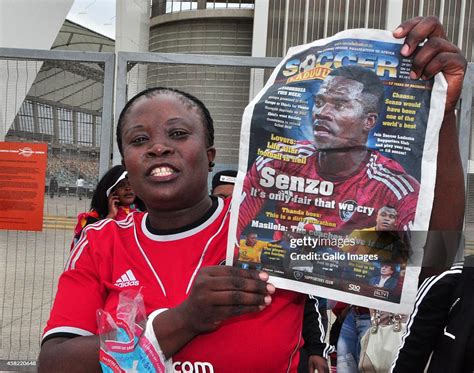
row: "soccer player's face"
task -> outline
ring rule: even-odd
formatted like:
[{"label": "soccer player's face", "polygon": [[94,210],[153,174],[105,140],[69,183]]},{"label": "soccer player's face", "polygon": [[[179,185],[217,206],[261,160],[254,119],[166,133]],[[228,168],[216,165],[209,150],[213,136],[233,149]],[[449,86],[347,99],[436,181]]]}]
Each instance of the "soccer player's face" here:
[{"label": "soccer player's face", "polygon": [[257,235],[255,234],[249,234],[246,239],[246,245],[249,246],[254,246],[257,242]]},{"label": "soccer player's face", "polygon": [[155,209],[159,211],[172,211],[189,208],[194,206],[208,196],[207,181],[210,161],[214,160],[215,148],[206,146],[206,135],[203,121],[197,108],[192,106],[183,99],[172,94],[163,93],[150,97],[143,97],[137,100],[130,108],[125,118],[121,134],[123,146],[123,160],[128,173],[128,179],[137,196],[141,198],[148,210]]},{"label": "soccer player's face", "polygon": [[382,210],[378,212],[376,220],[376,230],[379,231],[386,231],[395,230],[397,215],[395,210]]},{"label": "soccer player's face", "polygon": [[323,83],[314,99],[313,116],[313,125],[314,137],[316,148],[320,150],[335,149],[365,145],[371,124],[367,122],[370,117],[364,111],[362,94],[363,84],[354,80],[339,76],[328,76]]}]

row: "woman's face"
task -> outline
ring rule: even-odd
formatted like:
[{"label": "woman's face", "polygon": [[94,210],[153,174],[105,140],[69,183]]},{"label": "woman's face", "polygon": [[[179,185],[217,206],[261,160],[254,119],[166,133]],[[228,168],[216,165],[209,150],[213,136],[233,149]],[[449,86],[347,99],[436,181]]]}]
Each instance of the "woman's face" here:
[{"label": "woman's face", "polygon": [[207,186],[207,179],[209,168],[209,162],[215,158],[215,148],[206,146],[204,125],[198,110],[172,94],[162,93],[150,98],[144,97],[137,100],[128,111],[122,128],[123,160],[132,187],[135,192],[143,201],[149,210],[163,211],[181,209],[192,207],[208,195]]},{"label": "woman's face", "polygon": [[135,199],[135,194],[132,188],[128,179],[122,179],[117,185],[114,189],[113,193],[118,197],[119,201],[119,205],[123,206],[127,206],[133,203]]}]

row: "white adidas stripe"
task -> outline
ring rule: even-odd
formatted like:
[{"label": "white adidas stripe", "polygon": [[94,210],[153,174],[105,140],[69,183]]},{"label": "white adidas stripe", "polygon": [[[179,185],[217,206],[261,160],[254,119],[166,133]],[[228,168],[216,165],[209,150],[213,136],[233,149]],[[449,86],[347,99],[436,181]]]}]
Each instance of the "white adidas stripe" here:
[{"label": "white adidas stripe", "polygon": [[110,223],[114,223],[120,226],[120,228],[125,228],[129,227],[133,225],[133,220],[128,221],[128,216],[125,220],[118,222],[114,220],[110,219],[105,219],[93,224],[86,226],[83,231],[79,240],[74,247],[66,264],[65,269],[66,270],[74,269],[76,264],[76,263],[82,254],[85,247],[88,243],[86,232],[90,230],[94,230],[98,231],[102,229],[106,225]]},{"label": "white adidas stripe", "polygon": [[403,174],[399,174],[395,173],[381,164],[374,163],[374,166],[383,173],[384,173],[399,186],[401,190],[408,194],[408,190],[410,192],[414,192],[414,188],[413,187]]},{"label": "white adidas stripe", "polygon": [[369,168],[367,168],[367,172],[366,172],[370,180],[371,179],[376,180],[381,182],[384,184],[394,193],[398,200],[400,200],[402,199],[402,195],[400,193],[396,188],[389,180],[385,179],[373,174]]},{"label": "white adidas stripe", "polygon": [[310,295],[309,296],[310,298],[315,300],[315,306],[314,304],[315,311],[317,314],[319,330],[320,330],[320,342],[325,345],[325,347],[323,351],[323,357],[327,359],[328,358],[330,353],[334,352],[334,346],[330,345],[330,344],[325,342],[326,335],[322,322],[322,316],[320,312],[319,311],[319,302],[316,296]]},{"label": "white adidas stripe", "polygon": [[129,269],[119,278],[114,282],[117,284],[121,284],[126,282],[137,281],[138,281],[130,269]]},{"label": "white adidas stripe", "polygon": [[[413,192],[415,190],[402,175],[395,174],[381,165],[375,163],[374,159],[372,157],[369,162],[369,166],[367,169],[367,174],[370,179],[374,179],[380,181],[386,185],[390,190],[392,190],[399,200],[405,196],[409,194],[409,191]],[[409,184],[409,187],[406,187],[406,184]]]},{"label": "white adidas stripe", "polygon": [[133,274],[131,270],[127,270],[126,273],[126,274],[131,281],[135,281],[137,280]]},{"label": "white adidas stripe", "polygon": [[74,265],[77,260],[77,256],[80,256],[83,250],[84,246],[88,243],[87,236],[85,232],[93,227],[98,226],[100,227],[106,224],[109,220],[107,218],[106,220],[102,220],[96,223],[86,226],[81,233],[80,237],[78,241],[75,245],[71,252],[68,260],[65,266],[65,270],[72,269],[71,267],[73,263],[74,263]]}]

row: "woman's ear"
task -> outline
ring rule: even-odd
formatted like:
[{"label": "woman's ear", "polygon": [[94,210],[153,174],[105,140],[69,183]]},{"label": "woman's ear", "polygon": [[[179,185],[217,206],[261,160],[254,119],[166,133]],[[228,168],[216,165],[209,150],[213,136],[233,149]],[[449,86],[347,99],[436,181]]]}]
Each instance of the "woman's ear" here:
[{"label": "woman's ear", "polygon": [[206,149],[207,155],[207,156],[209,167],[209,172],[212,172],[215,164],[214,161],[216,154],[216,150],[214,147],[210,147]]}]

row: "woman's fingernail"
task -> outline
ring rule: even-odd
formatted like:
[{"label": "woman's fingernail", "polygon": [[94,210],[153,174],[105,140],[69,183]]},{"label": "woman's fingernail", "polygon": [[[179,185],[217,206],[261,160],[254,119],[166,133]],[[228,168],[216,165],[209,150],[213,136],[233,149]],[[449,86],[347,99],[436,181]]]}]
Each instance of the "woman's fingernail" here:
[{"label": "woman's fingernail", "polygon": [[413,79],[417,79],[417,74],[413,71],[411,71],[410,74],[410,78]]},{"label": "woman's fingernail", "polygon": [[271,296],[267,295],[266,297],[265,295],[264,301],[265,305],[269,305],[270,304],[272,300]]},{"label": "woman's fingernail", "polygon": [[402,27],[398,27],[392,32],[395,34],[401,33],[403,30],[403,28]]},{"label": "woman's fingernail", "polygon": [[259,278],[263,281],[267,281],[269,277],[268,273],[264,272],[259,272]]},{"label": "woman's fingernail", "polygon": [[402,48],[401,49],[400,53],[405,56],[409,54],[408,53],[410,48],[408,44],[404,44]]},{"label": "woman's fingernail", "polygon": [[275,291],[276,290],[274,285],[270,284],[267,284],[266,287],[267,292],[270,292],[268,293],[273,294]]}]

